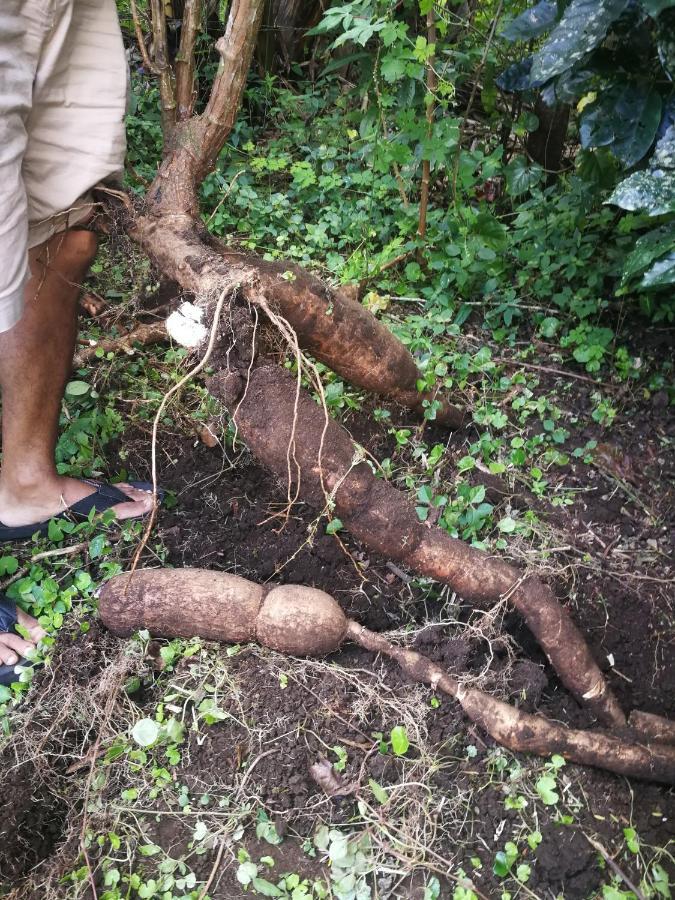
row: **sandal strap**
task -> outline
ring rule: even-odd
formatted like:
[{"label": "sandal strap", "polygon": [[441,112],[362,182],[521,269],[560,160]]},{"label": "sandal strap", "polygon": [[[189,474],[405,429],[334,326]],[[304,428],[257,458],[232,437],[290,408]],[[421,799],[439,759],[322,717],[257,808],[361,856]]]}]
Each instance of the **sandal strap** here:
[{"label": "sandal strap", "polygon": [[0,633],[12,633],[18,621],[18,616],[16,604],[4,596],[0,595]]},{"label": "sandal strap", "polygon": [[119,503],[127,501],[130,499],[127,495],[113,485],[106,484],[85,479],[83,479],[84,483],[88,484],[95,488],[95,491],[91,494],[71,505],[66,512],[66,514],[72,514],[79,517],[86,518],[93,509],[97,512],[102,512]]}]

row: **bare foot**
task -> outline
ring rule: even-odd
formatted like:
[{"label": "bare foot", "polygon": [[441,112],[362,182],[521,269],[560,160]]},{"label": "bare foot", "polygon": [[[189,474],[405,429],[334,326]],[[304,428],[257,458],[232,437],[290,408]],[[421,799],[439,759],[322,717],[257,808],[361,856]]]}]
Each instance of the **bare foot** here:
[{"label": "bare foot", "polygon": [[46,636],[46,632],[33,617],[18,609],[18,623],[26,629],[30,640],[25,639],[16,633],[0,633],[0,665],[16,665],[22,657],[35,648],[39,640]]},{"label": "bare foot", "polygon": [[[70,506],[95,492],[95,488],[90,484],[72,478],[60,477],[48,486],[42,485],[14,492],[5,485],[0,491],[0,523],[9,527],[16,527],[41,523],[64,511]],[[121,502],[111,508],[119,520],[141,517],[149,512],[152,507],[152,495],[125,483],[114,485],[130,498],[128,502]]]}]

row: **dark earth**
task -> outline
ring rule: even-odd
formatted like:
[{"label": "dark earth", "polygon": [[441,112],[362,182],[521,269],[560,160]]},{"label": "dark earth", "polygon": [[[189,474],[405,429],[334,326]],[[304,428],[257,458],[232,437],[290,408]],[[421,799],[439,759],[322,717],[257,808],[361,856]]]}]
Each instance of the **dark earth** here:
[{"label": "dark earth", "polygon": [[[649,400],[614,426],[596,465],[571,467],[560,475],[581,491],[571,512],[548,509],[551,521],[564,535],[569,566],[556,582],[624,706],[675,717],[672,588],[665,523],[672,524],[672,460],[666,461],[662,439],[674,433],[664,406]],[[396,722],[374,701],[358,703],[353,681],[322,665],[290,666],[284,680],[284,658],[246,646],[224,663],[235,691],[221,693],[220,706],[231,715],[192,738],[177,776],[192,798],[207,794],[209,810],[241,784],[241,765],[250,765],[244,793],[263,803],[284,841],[279,847],[248,841],[252,858],[273,852],[277,871],[320,877],[323,865],[307,857],[300,846],[319,821],[345,823],[354,817],[354,794],[328,798],[308,771],[336,743],[349,750],[343,783],[394,785],[401,781],[402,761],[373,751],[373,732],[388,732]],[[307,537],[315,513],[299,502],[285,516],[285,491],[242,450],[227,455],[192,435],[167,434],[161,438],[161,484],[178,497],[176,506],[162,512],[158,532],[169,551],[167,563],[220,569],[256,580],[314,585],[333,594],[350,616],[379,631],[453,618],[460,625],[475,622],[475,614],[360,547],[342,533],[340,541],[324,532],[324,522]],[[94,747],[96,728],[88,734],[74,708],[98,691],[112,663],[119,665],[122,644],[95,624],[86,635],[62,633],[54,655],[54,668],[37,676],[35,698],[41,703],[29,717],[25,734],[37,752],[18,758],[5,750],[0,775],[0,884],[15,887],[12,897],[40,897],[39,878],[21,882],[32,868],[75,866],[79,833],[83,784],[89,766],[80,762]],[[526,849],[518,862],[535,861],[527,886],[536,897],[591,898],[607,880],[585,833],[609,847],[623,827],[634,827],[646,845],[665,846],[675,835],[675,804],[672,790],[652,784],[625,781],[602,771],[566,766],[562,777],[571,797],[581,797],[572,825],[556,824],[557,809],[538,808],[542,843],[533,851]],[[521,817],[520,810],[505,810],[501,779],[494,777],[494,745],[468,725],[447,697],[432,709],[424,692],[428,739],[444,763],[429,778],[436,797],[467,798],[460,812],[430,811],[440,825],[433,848],[441,857],[458,858],[484,897],[500,897],[503,882],[491,873],[495,854]],[[454,672],[480,674],[487,688],[500,689],[529,708],[575,726],[589,724],[587,716],[560,686],[528,632],[511,613],[501,625],[511,639],[488,641],[456,625],[433,625],[417,634],[414,646]],[[395,666],[348,646],[331,659],[379,693],[384,683],[395,699],[409,688]],[[179,816],[147,815],[145,832],[166,851],[187,852],[191,832]],[[350,413],[346,423],[358,441],[379,457],[391,454],[390,437],[362,413]],[[146,660],[132,659],[128,665],[142,675],[142,687],[126,701],[150,709],[157,699],[151,651]],[[227,900],[248,896],[233,878],[237,863],[226,856],[210,894]],[[126,433],[126,467],[145,476],[149,437]],[[380,882],[381,897],[424,897],[417,875],[395,884]],[[530,501],[487,479],[488,499],[498,504],[506,494],[516,506]],[[215,849],[190,863],[199,877],[207,878],[215,861]],[[580,415],[588,401],[588,388],[575,383],[570,398]],[[608,438],[591,420],[578,441]],[[450,461],[463,455],[462,435],[450,436]],[[119,799],[120,785],[104,785],[99,799]],[[452,897],[452,883],[441,878],[442,897]],[[64,696],[77,701],[55,717]],[[482,868],[471,871],[469,857],[481,859]],[[102,815],[93,804],[90,826]]]}]

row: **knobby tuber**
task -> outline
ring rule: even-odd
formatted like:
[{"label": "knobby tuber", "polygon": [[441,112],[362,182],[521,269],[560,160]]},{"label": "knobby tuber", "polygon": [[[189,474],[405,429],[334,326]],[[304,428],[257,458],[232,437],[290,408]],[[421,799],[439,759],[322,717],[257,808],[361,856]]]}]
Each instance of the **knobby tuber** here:
[{"label": "knobby tuber", "polygon": [[[107,196],[126,199],[126,213],[118,221],[151,257],[165,276],[171,277],[210,311],[216,298],[227,292],[234,306],[244,301],[284,319],[295,333],[300,345],[354,384],[393,398],[417,411],[437,397],[417,392],[418,370],[409,351],[357,302],[289,263],[272,263],[229,249],[210,236],[199,220],[198,185],[213,167],[235,121],[262,16],[263,0],[239,0],[231,5],[225,33],[216,45],[222,58],[204,112],[193,115],[194,40],[185,38],[186,57],[177,68],[175,89],[163,55],[164,11],[158,2],[152,9],[165,141],[163,162],[139,209],[116,191]],[[328,495],[344,525],[369,546],[453,587],[463,598],[478,603],[493,603],[504,597],[519,610],[566,686],[605,724],[624,725],[626,720],[582,637],[545,584],[418,521],[413,505],[389,485],[377,479],[362,461],[347,434],[333,422],[301,391],[297,405],[294,381],[274,367],[254,368],[256,359],[222,379],[223,400],[236,415],[237,426],[254,454],[282,478],[297,482],[300,496],[324,509]],[[435,415],[438,422],[456,426],[463,422],[463,412],[442,401]],[[235,345],[247,342],[241,329],[231,328]],[[294,423],[300,423],[301,435],[294,434]]]},{"label": "knobby tuber", "polygon": [[451,678],[442,668],[417,652],[400,647],[346,618],[336,601],[322,590],[295,585],[277,586],[269,590],[238,576],[196,569],[166,570],[145,569],[112,578],[102,589],[98,608],[105,627],[122,637],[144,627],[154,635],[171,638],[196,636],[233,643],[254,641],[285,654],[320,656],[338,649],[345,638],[393,659],[415,681],[429,684],[455,698],[469,718],[508,749],[546,756],[557,752],[570,761],[595,766],[618,773],[675,784],[675,747],[593,731],[572,730],[537,715],[527,714],[494,697]]},{"label": "knobby tuber", "polygon": [[127,231],[153,259],[163,274],[173,279],[185,290],[195,294],[198,303],[212,313],[213,297],[229,285],[253,305],[264,301],[286,320],[296,334],[300,346],[356,386],[388,397],[420,414],[428,402],[437,401],[436,422],[456,429],[465,422],[465,412],[433,392],[418,392],[416,383],[422,376],[411,354],[399,340],[361,304],[341,290],[334,290],[295,264],[264,261],[251,255],[231,250],[218,242],[189,216],[154,217],[150,210],[127,225]]},{"label": "knobby tuber", "polygon": [[[243,395],[236,404],[230,404],[240,434],[256,457],[286,482],[290,474],[301,497],[322,510],[330,499],[336,514],[353,535],[388,558],[401,561],[418,572],[447,584],[463,598],[476,604],[495,603],[503,596],[520,612],[565,685],[607,726],[625,725],[625,717],[577,627],[562,608],[549,587],[534,576],[527,577],[507,563],[448,535],[443,529],[420,522],[414,506],[405,495],[374,475],[369,465],[362,461],[348,432],[324,414],[323,410],[303,391],[297,396],[292,376],[273,365],[253,370]],[[301,435],[293,434],[293,421],[301,422]]]}]

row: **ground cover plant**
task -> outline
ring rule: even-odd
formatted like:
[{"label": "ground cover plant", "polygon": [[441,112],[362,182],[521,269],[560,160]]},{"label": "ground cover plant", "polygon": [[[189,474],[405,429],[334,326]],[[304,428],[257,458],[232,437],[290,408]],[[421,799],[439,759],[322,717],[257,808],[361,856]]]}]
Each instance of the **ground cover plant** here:
[{"label": "ground cover plant", "polygon": [[[321,76],[257,63],[227,149],[199,189],[203,222],[231,243],[217,282],[229,281],[249,303],[233,310],[206,367],[165,402],[197,360],[168,340],[163,318],[184,299],[115,229],[90,285],[91,319],[66,399],[58,463],[69,472],[146,473],[154,445],[157,475],[169,493],[156,530],[144,544],[140,525],[62,529],[2,557],[7,589],[53,630],[49,668],[2,694],[6,791],[14,796],[13,815],[3,827],[2,879],[15,896],[304,897],[669,896],[671,796],[667,789],[571,765],[557,752],[541,760],[502,750],[437,691],[420,689],[379,655],[346,647],[325,661],[289,657],[241,643],[225,648],[203,640],[113,639],[93,617],[100,583],[138,563],[222,569],[262,583],[312,584],[334,595],[350,617],[431,658],[460,681],[575,728],[587,729],[599,713],[569,694],[507,601],[472,609],[480,590],[465,580],[457,591],[379,546],[337,491],[369,459],[382,484],[409,497],[418,527],[464,541],[484,578],[499,555],[546,578],[569,607],[615,700],[604,712],[634,708],[672,717],[672,572],[669,566],[670,380],[667,282],[639,295],[619,287],[625,257],[652,221],[601,205],[614,185],[588,177],[589,162],[566,143],[567,173],[553,182],[525,156],[536,113],[507,104],[494,86],[506,52],[498,42],[500,5],[471,11],[406,7],[400,17],[385,7],[351,4],[328,12],[304,52]],[[289,456],[292,415],[278,416],[299,382],[321,401],[301,418],[298,436],[324,438],[323,406],[357,438],[334,491],[301,469],[317,511],[299,500],[291,465],[304,466],[302,444]],[[162,144],[157,89],[139,55],[134,76],[129,182],[139,193],[153,176]],[[369,329],[364,347],[385,343],[398,362],[371,382],[365,356],[347,359],[329,344],[341,314]],[[203,291],[201,268],[186,254],[174,261],[176,231],[154,248],[155,261],[211,308],[222,293]],[[291,321],[293,298],[319,289],[291,260],[359,291],[326,294],[325,322]],[[206,240],[183,221],[177,238],[203,254]],[[240,250],[256,251],[270,263],[252,278]],[[402,342],[394,344],[356,308],[375,313]],[[253,369],[253,346],[285,366]],[[381,523],[390,537],[405,520],[407,505]],[[147,216],[136,228],[148,247],[157,236]],[[668,254],[669,221],[664,217],[657,257]],[[252,377],[232,384],[225,358]],[[300,353],[281,316],[311,351],[315,361]],[[359,382],[388,396],[378,401],[353,387]],[[206,34],[202,75],[214,71]],[[162,216],[181,211],[164,195]],[[275,473],[259,468],[241,440]],[[167,342],[144,350],[134,339]],[[222,408],[235,396],[234,417]]]}]

